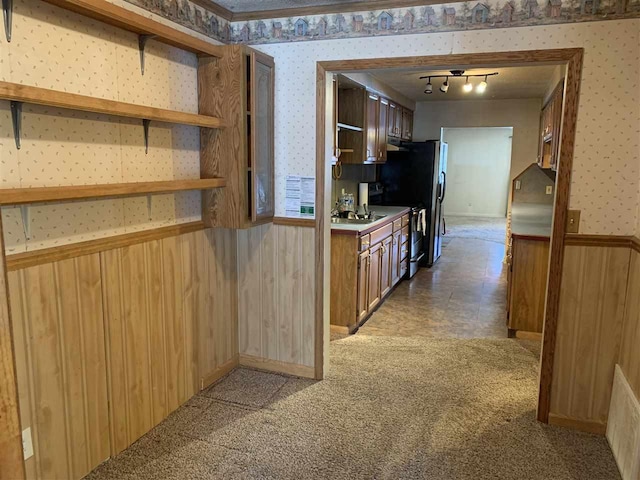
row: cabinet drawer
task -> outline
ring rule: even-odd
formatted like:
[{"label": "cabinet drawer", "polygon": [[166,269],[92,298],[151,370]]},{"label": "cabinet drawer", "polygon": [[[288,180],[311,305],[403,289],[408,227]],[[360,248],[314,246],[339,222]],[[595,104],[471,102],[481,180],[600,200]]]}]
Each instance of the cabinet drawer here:
[{"label": "cabinet drawer", "polygon": [[409,244],[410,243],[406,242],[401,245],[400,256],[401,260],[403,260],[408,256],[409,248]]},{"label": "cabinet drawer", "polygon": [[395,232],[400,229],[401,229],[402,225],[402,220],[400,219],[398,219],[393,222],[393,232]]},{"label": "cabinet drawer", "polygon": [[402,278],[406,274],[408,267],[408,260],[405,260],[401,262],[400,267],[400,277]]},{"label": "cabinet drawer", "polygon": [[369,248],[370,244],[370,237],[369,233],[364,235],[360,236],[359,249],[359,251],[363,251]]},{"label": "cabinet drawer", "polygon": [[407,214],[401,217],[401,225],[404,227],[409,225],[409,215]]},{"label": "cabinet drawer", "polygon": [[401,243],[403,243],[408,242],[409,238],[409,228],[410,227],[406,226],[402,228],[401,235],[401,240],[400,238]]},{"label": "cabinet drawer", "polygon": [[370,245],[374,245],[380,242],[392,234],[393,230],[393,226],[391,222],[383,227],[380,228],[370,233]]}]

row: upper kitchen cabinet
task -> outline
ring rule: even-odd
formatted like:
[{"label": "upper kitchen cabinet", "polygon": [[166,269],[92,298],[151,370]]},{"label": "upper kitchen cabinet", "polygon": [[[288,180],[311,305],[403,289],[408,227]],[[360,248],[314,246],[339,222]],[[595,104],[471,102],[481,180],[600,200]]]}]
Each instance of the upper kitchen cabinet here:
[{"label": "upper kitchen cabinet", "polygon": [[339,87],[336,82],[334,91],[337,96],[337,100],[334,104],[336,108],[334,115],[336,119],[335,142],[335,149],[334,158],[345,163],[362,163],[365,159],[365,140],[367,119],[366,118],[366,111],[367,91],[362,87],[353,86]]},{"label": "upper kitchen cabinet", "polygon": [[203,221],[207,227],[244,228],[272,221],[274,214],[274,89],[275,65],[271,57],[244,46],[235,45],[226,47],[231,52],[223,58],[200,57],[198,69],[199,113],[223,115],[230,120],[226,129],[211,132],[201,128],[201,178],[224,176],[227,180],[227,187],[203,193]]},{"label": "upper kitchen cabinet", "polygon": [[556,87],[541,112],[540,138],[539,147],[538,165],[542,168],[556,170],[558,159],[560,140],[562,112],[564,81],[561,81]]},{"label": "upper kitchen cabinet", "polygon": [[402,112],[401,117],[402,121],[401,136],[401,140],[410,141],[412,140],[413,120],[413,113],[410,109],[402,108]]}]

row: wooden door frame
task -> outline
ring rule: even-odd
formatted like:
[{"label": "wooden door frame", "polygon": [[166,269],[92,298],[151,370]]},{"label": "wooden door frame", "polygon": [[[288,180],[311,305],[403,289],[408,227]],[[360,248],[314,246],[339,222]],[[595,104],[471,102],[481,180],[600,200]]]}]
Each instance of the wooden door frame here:
[{"label": "wooden door frame", "polygon": [[326,159],[326,80],[328,74],[369,69],[400,68],[445,67],[450,65],[481,66],[527,66],[557,64],[566,64],[565,85],[559,159],[556,182],[556,193],[550,250],[549,268],[546,297],[537,417],[540,422],[548,423],[551,399],[551,391],[558,319],[564,250],[564,238],[570,187],[583,56],[583,48],[559,49],[463,54],[350,60],[322,61],[317,63],[316,78],[316,212],[315,235],[316,268],[315,327],[315,363],[316,379],[324,378],[324,307],[325,255],[324,235],[326,224],[324,204],[326,183],[329,178],[330,163]]}]

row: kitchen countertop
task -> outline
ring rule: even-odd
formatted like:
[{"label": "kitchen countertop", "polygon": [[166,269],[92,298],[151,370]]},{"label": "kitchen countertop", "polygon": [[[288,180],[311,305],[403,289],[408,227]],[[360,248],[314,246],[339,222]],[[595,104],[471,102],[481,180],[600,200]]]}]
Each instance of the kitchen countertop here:
[{"label": "kitchen countertop", "polygon": [[518,238],[522,238],[546,240],[550,239],[551,233],[553,214],[553,205],[522,203],[513,203],[511,207],[511,236]]},{"label": "kitchen countertop", "polygon": [[331,224],[331,230],[332,234],[347,234],[358,235],[370,232],[400,217],[409,212],[410,208],[408,207],[380,206],[371,206],[369,210],[376,214],[381,215],[385,215],[385,217],[374,222],[365,224]]}]

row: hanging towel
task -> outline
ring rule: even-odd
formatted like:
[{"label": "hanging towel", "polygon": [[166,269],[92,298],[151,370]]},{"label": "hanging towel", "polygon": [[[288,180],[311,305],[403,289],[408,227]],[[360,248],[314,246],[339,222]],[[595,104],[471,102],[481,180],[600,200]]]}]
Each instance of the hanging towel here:
[{"label": "hanging towel", "polygon": [[418,218],[420,225],[421,230],[423,235],[426,235],[427,228],[426,223],[426,209],[422,209],[419,213],[419,218]]}]

